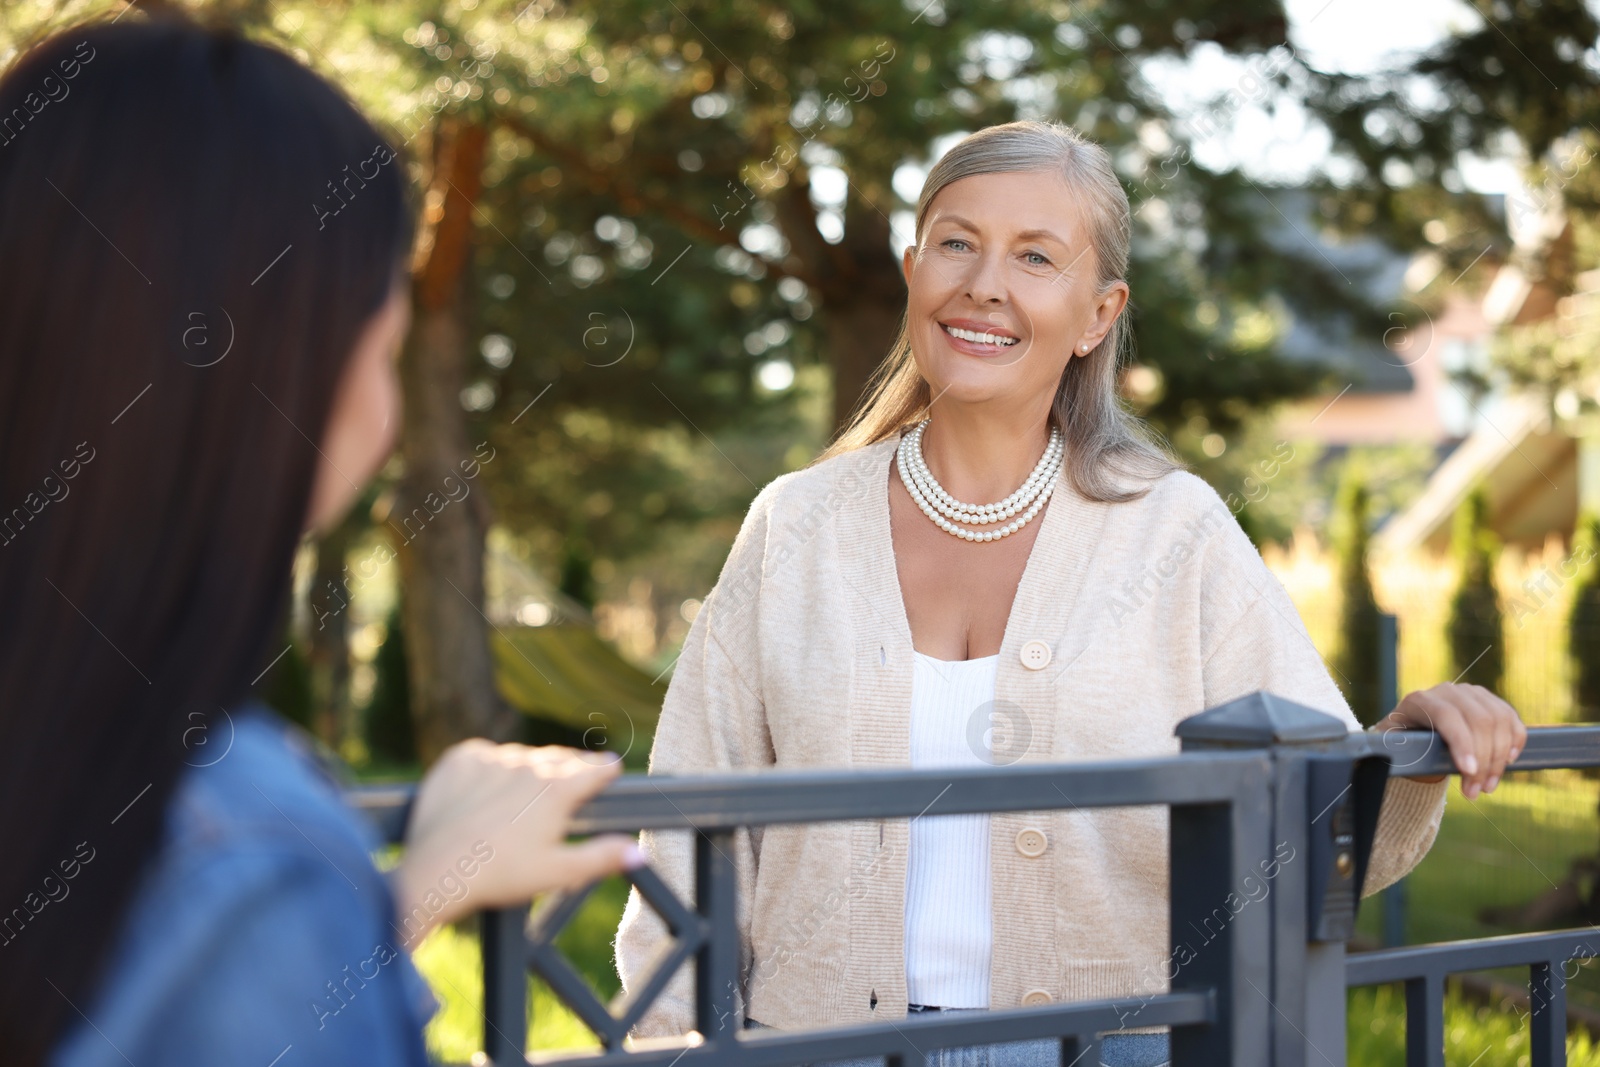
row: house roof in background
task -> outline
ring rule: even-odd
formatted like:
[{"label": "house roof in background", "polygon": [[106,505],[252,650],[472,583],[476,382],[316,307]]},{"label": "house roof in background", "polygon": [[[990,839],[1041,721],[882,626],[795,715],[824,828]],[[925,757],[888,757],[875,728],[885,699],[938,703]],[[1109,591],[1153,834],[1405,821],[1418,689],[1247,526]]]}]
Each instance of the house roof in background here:
[{"label": "house roof in background", "polygon": [[[1318,210],[1315,194],[1302,188],[1260,188],[1273,207],[1264,228],[1268,242],[1294,258],[1314,261],[1378,306],[1399,302],[1406,295],[1405,278],[1414,258],[1373,237],[1345,237],[1329,231]],[[1318,322],[1296,314],[1280,348],[1285,359],[1306,363],[1321,362],[1331,366],[1359,393],[1406,392],[1414,387],[1414,379],[1401,357],[1387,347],[1380,336],[1359,335],[1353,324],[1330,318]]]},{"label": "house roof in background", "polygon": [[1552,425],[1547,403],[1534,396],[1508,397],[1485,414],[1478,427],[1436,468],[1419,498],[1385,524],[1376,535],[1374,547],[1383,552],[1401,553],[1418,548],[1443,549],[1449,544],[1455,512],[1475,486],[1482,484],[1488,496],[1490,528],[1505,542],[1539,545],[1550,530],[1571,529],[1576,516],[1577,484],[1576,449],[1572,437]]}]

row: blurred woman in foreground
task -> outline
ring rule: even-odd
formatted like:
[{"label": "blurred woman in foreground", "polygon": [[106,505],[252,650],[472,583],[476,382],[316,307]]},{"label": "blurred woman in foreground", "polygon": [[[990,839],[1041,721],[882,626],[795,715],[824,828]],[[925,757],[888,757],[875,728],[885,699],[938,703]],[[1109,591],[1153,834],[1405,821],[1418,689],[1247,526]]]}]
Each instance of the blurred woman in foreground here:
[{"label": "blurred woman in foreground", "polygon": [[[405,951],[436,924],[615,872],[637,859],[626,836],[563,845],[568,813],[612,779],[620,766],[561,749],[467,742],[446,752],[419,790],[402,864],[387,883],[368,858],[373,839],[255,688],[281,646],[292,559],[303,534],[334,524],[392,449],[400,410],[394,359],[408,324],[409,215],[400,160],[373,127],[330,85],[285,54],[227,32],[138,16],[61,31],[22,54],[0,85],[0,595],[0,1046],[9,1065],[425,1063],[422,1027],[435,1005]],[[344,191],[337,215],[324,210],[330,181]]]}]

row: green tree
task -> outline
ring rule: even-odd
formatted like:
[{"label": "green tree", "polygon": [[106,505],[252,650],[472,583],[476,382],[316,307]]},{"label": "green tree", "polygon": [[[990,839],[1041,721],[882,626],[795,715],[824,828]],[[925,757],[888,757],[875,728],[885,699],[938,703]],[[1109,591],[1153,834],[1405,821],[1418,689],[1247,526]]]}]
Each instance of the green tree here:
[{"label": "green tree", "polygon": [[[1573,557],[1579,561],[1568,619],[1568,648],[1573,670],[1573,703],[1575,721],[1590,723],[1600,722],[1600,513],[1588,512],[1579,516],[1573,547]],[[1586,901],[1587,909],[1582,919],[1592,922],[1600,919],[1600,879],[1591,885]],[[1600,776],[1600,769],[1588,768],[1583,773],[1592,778]]]},{"label": "green tree", "polygon": [[1336,675],[1354,714],[1363,726],[1372,726],[1390,710],[1381,706],[1379,648],[1379,609],[1374,596],[1368,564],[1369,541],[1369,495],[1363,471],[1351,463],[1345,469],[1337,500],[1339,527],[1336,547],[1341,595],[1339,643],[1335,659]]},{"label": "green tree", "polygon": [[579,530],[568,536],[563,548],[560,563],[560,575],[558,590],[587,609],[593,609],[596,603],[595,586],[593,574],[593,560],[589,541]]},{"label": "green tree", "polygon": [[397,607],[385,621],[385,635],[376,652],[373,662],[375,678],[371,694],[361,714],[364,739],[370,758],[396,764],[410,764],[417,761],[418,753],[410,705],[403,614]]},{"label": "green tree", "polygon": [[1460,570],[1460,580],[1451,602],[1447,633],[1457,680],[1482,686],[1498,694],[1503,692],[1504,662],[1503,618],[1494,578],[1494,568],[1499,549],[1498,540],[1489,528],[1487,496],[1481,487],[1472,492],[1456,513],[1452,549]]},{"label": "green tree", "polygon": [[371,525],[370,512],[376,496],[375,487],[367,487],[340,522],[315,541],[315,567],[306,599],[308,644],[306,660],[310,676],[314,731],[333,751],[341,751],[341,741],[358,731],[354,711],[349,701],[351,591],[347,565],[350,550]]},{"label": "green tree", "polygon": [[1578,533],[1574,540],[1574,556],[1581,560],[1581,569],[1577,575],[1569,617],[1569,648],[1573,669],[1573,700],[1576,719],[1585,722],[1600,722],[1600,514],[1589,513],[1580,518]]},{"label": "green tree", "polygon": [[1242,506],[1234,513],[1234,517],[1243,531],[1259,551],[1266,539],[1259,516],[1247,506]]},{"label": "green tree", "polygon": [[307,658],[292,641],[288,641],[286,651],[258,682],[265,702],[285,718],[308,730],[314,730],[312,673]]}]

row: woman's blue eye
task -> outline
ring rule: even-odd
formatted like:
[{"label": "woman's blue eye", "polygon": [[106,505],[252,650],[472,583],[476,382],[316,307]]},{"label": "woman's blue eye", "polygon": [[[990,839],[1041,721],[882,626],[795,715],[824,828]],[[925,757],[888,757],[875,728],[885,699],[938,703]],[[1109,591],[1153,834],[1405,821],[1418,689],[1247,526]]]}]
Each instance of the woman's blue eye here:
[{"label": "woman's blue eye", "polygon": [[966,245],[965,241],[961,239],[956,239],[948,239],[942,243],[943,246],[948,247],[955,245]]},{"label": "woman's blue eye", "polygon": [[1024,253],[1026,256],[1040,261],[1037,265],[1049,264],[1048,258],[1041,253],[1035,252]]}]

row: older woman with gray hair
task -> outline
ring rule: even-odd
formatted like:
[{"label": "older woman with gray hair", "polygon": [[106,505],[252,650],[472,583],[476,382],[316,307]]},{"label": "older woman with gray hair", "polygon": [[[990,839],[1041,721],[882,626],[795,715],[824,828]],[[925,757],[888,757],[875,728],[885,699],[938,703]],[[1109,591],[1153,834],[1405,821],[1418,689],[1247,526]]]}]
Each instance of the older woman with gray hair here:
[{"label": "older woman with gray hair", "polygon": [[[768,483],[753,502],[717,583],[693,622],[666,697],[651,759],[651,774],[705,773],[743,768],[927,767],[1144,758],[1177,752],[1174,727],[1189,714],[1264,689],[1360,726],[1310,640],[1294,606],[1214,489],[1170,457],[1117,398],[1118,367],[1128,336],[1130,204],[1105,150],[1060,123],[1018,122],[977,131],[933,166],[917,203],[915,242],[903,255],[908,297],[902,331],[851,423],[813,464]],[[917,1011],[974,1011],[1162,992],[1168,981],[1167,810],[1158,806],[753,827],[736,835],[743,983],[736,998],[749,1026],[799,1029],[900,1018]],[[1407,695],[1375,729],[1433,728],[1450,747],[1468,797],[1493,788],[1526,739],[1514,709],[1479,686],[1445,684]],[[1432,845],[1445,804],[1445,780],[1393,777],[1387,785],[1365,891],[1371,894],[1406,874]],[[634,890],[616,938],[623,986],[637,988],[668,932]],[[684,967],[635,1031],[636,1036],[683,1034],[694,1026],[692,977]],[[1109,1034],[1101,1046],[1106,1067],[1158,1067],[1170,1058],[1163,1027]],[[682,831],[643,834],[644,854],[676,891],[692,896],[692,846]],[[937,1052],[940,1063],[1056,1064],[1059,1044],[1047,1039]]]}]

